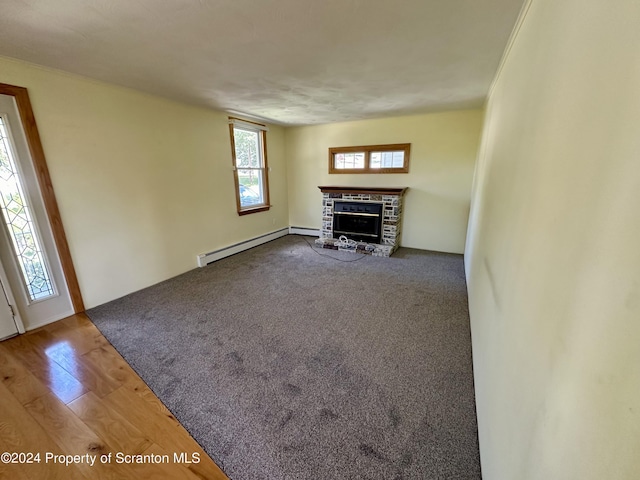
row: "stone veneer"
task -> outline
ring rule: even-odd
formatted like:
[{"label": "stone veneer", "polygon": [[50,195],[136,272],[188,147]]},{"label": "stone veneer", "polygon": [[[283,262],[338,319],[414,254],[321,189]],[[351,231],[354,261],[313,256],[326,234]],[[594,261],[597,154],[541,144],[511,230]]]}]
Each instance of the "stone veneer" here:
[{"label": "stone veneer", "polygon": [[[373,255],[374,256],[389,257],[399,247],[403,202],[403,198],[406,188],[373,188],[353,187],[321,187],[323,215],[320,236],[315,242],[322,247]],[[349,248],[336,246],[338,239],[333,238],[333,208],[335,200],[344,201],[358,201],[383,204],[382,240],[380,244],[358,242],[356,248]]]}]

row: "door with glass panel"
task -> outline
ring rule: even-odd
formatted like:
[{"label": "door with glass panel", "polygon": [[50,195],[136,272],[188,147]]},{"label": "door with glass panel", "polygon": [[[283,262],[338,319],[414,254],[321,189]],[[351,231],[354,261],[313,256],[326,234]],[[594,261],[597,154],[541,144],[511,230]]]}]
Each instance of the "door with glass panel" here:
[{"label": "door with glass panel", "polygon": [[0,258],[5,276],[4,289],[15,304],[13,308],[18,330],[29,329],[66,317],[74,312],[49,223],[22,124],[14,97],[0,94]]}]

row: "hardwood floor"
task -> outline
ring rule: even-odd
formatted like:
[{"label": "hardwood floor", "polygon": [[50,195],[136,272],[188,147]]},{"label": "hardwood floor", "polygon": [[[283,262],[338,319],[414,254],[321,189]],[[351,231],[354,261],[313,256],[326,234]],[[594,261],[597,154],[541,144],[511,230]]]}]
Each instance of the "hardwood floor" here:
[{"label": "hardwood floor", "polygon": [[[0,452],[39,453],[39,463],[0,463],[0,478],[15,479],[191,479],[228,479],[224,474],[115,350],[85,315],[79,314],[0,343]],[[77,455],[77,463],[66,465],[55,462],[64,458],[52,455]],[[174,459],[174,454],[188,460],[199,458],[199,462],[188,463]],[[131,463],[138,460],[145,463]]]}]

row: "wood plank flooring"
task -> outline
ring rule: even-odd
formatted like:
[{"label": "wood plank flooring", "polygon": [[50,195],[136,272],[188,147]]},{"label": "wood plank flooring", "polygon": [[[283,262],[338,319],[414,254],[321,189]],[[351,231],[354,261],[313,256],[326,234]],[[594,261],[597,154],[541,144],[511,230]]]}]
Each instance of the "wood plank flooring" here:
[{"label": "wood plank flooring", "polygon": [[[228,480],[224,474],[115,350],[85,315],[79,314],[0,343],[0,452],[40,453],[39,463],[0,463],[0,479],[195,479]],[[51,455],[82,455],[83,462],[66,465],[55,462]],[[199,458],[199,462],[174,461],[174,453],[188,460]],[[121,455],[144,456],[126,458]],[[145,463],[132,463],[141,459]]]}]

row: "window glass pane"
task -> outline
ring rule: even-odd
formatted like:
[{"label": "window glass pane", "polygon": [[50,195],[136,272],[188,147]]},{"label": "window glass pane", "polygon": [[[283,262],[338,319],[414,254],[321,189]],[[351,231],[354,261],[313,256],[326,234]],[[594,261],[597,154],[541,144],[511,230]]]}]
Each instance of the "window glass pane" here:
[{"label": "window glass pane", "polygon": [[400,151],[394,151],[396,152],[392,152],[392,168],[403,168],[404,164],[404,152]]},{"label": "window glass pane", "polygon": [[387,168],[404,168],[404,151],[385,151],[383,152],[371,152],[370,157],[371,161],[370,164],[370,168],[374,169]]},{"label": "window glass pane", "polygon": [[381,152],[371,152],[370,157],[370,168],[376,169],[381,168]]},{"label": "window glass pane", "polygon": [[382,168],[391,168],[392,164],[392,160],[393,152],[382,152]]},{"label": "window glass pane", "polygon": [[339,153],[334,155],[334,162],[335,168],[340,169],[363,169],[365,156],[364,152],[356,152],[354,153]]},{"label": "window glass pane", "polygon": [[344,155],[344,160],[345,168],[350,169],[356,168],[355,167],[355,154],[353,153],[347,153],[345,154]]},{"label": "window glass pane", "polygon": [[27,291],[32,301],[42,299],[54,295],[54,291],[34,224],[31,217],[30,208],[26,201],[16,164],[14,159],[3,119],[0,116],[0,205],[20,268]]},{"label": "window glass pane", "polygon": [[238,169],[239,194],[241,207],[249,207],[259,205],[265,203],[262,185],[263,185],[263,169]]},{"label": "window glass pane", "polygon": [[234,128],[234,138],[236,158],[236,167],[249,167],[258,168],[262,166],[261,151],[260,147],[259,132],[255,131],[250,131],[238,128]]}]

